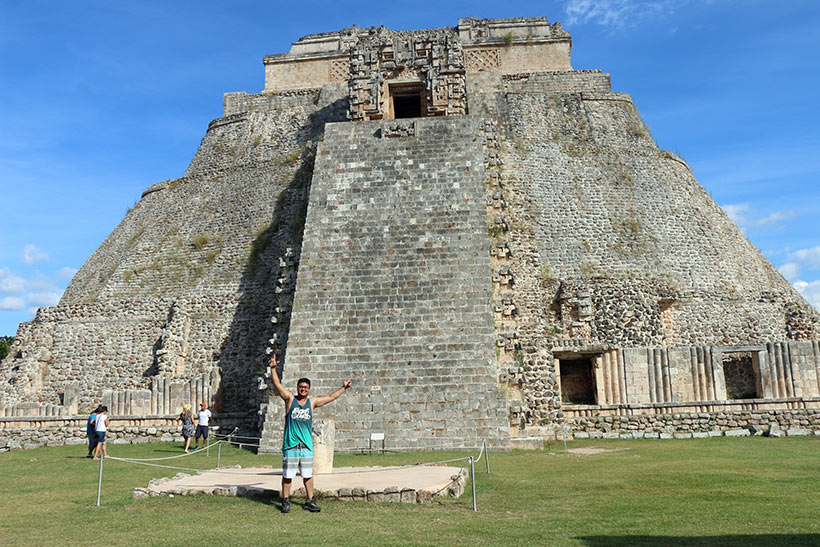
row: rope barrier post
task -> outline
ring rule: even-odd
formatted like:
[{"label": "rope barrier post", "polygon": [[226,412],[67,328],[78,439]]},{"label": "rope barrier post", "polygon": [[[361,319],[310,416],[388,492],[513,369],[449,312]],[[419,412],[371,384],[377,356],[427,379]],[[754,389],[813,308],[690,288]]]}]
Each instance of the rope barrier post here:
[{"label": "rope barrier post", "polygon": [[218,447],[217,464],[217,468],[220,468],[221,456],[221,442],[222,441],[218,442]]},{"label": "rope barrier post", "polygon": [[104,456],[101,455],[100,460],[98,486],[96,506],[100,506],[101,492],[101,485],[103,469]]},{"label": "rope barrier post", "polygon": [[474,460],[472,456],[470,456],[469,461],[471,469],[472,496],[473,506],[473,511],[476,512],[477,510],[476,498],[475,483]]},{"label": "rope barrier post", "polygon": [[563,439],[564,453],[568,452],[567,451],[566,431],[566,426],[564,425],[562,425],[562,435]]},{"label": "rope barrier post", "polygon": [[490,474],[489,455],[488,447],[487,444],[486,439],[483,439],[484,452],[486,461],[486,471],[489,475]]},{"label": "rope barrier post", "polygon": [[210,441],[207,439],[205,439],[206,445],[206,457],[209,457]]}]

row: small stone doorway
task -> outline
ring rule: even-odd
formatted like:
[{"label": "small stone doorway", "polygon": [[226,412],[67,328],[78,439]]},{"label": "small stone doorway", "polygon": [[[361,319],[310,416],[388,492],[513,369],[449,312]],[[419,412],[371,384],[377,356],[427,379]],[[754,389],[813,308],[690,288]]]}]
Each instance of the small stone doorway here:
[{"label": "small stone doorway", "polygon": [[750,399],[760,397],[762,392],[757,352],[724,352],[721,357],[725,382],[726,395],[727,399]]},{"label": "small stone doorway", "polygon": [[425,115],[424,89],[421,83],[414,83],[412,84],[395,84],[389,86],[390,115],[390,119],[418,118]]},{"label": "small stone doorway", "polygon": [[587,355],[569,355],[559,357],[560,390],[562,403],[588,405],[597,404],[596,387],[593,358]]}]

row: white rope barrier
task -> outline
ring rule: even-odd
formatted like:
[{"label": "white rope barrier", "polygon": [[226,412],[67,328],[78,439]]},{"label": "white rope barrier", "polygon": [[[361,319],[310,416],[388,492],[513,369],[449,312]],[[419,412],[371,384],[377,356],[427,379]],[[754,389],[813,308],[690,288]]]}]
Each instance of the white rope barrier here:
[{"label": "white rope barrier", "polygon": [[126,458],[121,458],[110,456],[106,459],[108,459],[147,466],[170,469],[175,470],[195,472],[199,474],[207,472],[207,473],[226,474],[236,475],[259,476],[272,473],[272,469],[266,469],[267,473],[259,472],[243,472],[241,469],[237,468],[231,471],[222,471],[215,469],[201,469],[172,466],[151,463],[146,461],[134,460]]},{"label": "white rope barrier", "polygon": [[[151,463],[157,461],[164,461],[194,455],[196,452],[157,458],[126,458],[110,456],[101,459],[100,466],[97,499],[97,506],[101,505],[100,500],[102,477],[102,459],[106,459],[139,465],[183,471],[193,472],[199,474],[208,473],[253,476],[258,476],[271,474],[271,470],[267,469],[263,472],[256,471],[248,472],[237,468],[227,471],[216,469],[200,469]],[[454,458],[432,462],[425,462],[400,466],[362,469],[354,471],[341,471],[321,473],[314,473],[314,476],[325,475],[341,475],[371,473],[415,468],[420,467],[433,466],[467,460],[471,467],[473,506],[473,510],[477,511],[476,501],[474,464],[480,460],[482,456],[486,457],[487,450],[486,439],[482,439],[482,445],[477,458],[471,456]],[[448,485],[437,491],[434,495],[438,495],[442,491],[454,484],[466,472],[466,468],[461,468],[456,476]],[[232,444],[245,444],[222,440],[218,440],[214,443],[207,444],[206,448],[219,445],[221,456],[221,444],[225,443]],[[487,470],[489,474],[489,463],[487,459]],[[219,468],[219,456],[217,466]]]},{"label": "white rope barrier", "polygon": [[[235,442],[231,439],[243,439],[262,440],[262,437],[246,436],[233,434],[238,430],[237,426],[230,434],[222,434],[214,433],[212,437],[223,440],[232,444],[251,447],[259,447],[260,444],[247,443],[243,442]],[[471,450],[467,448],[443,448],[439,446],[426,445],[428,446],[417,446],[410,449],[401,450],[393,449],[388,449],[383,452],[398,453],[410,453],[418,451],[428,451],[439,450],[454,451]],[[486,446],[486,439],[482,439],[482,448],[481,452],[483,453]],[[281,450],[274,452],[269,452],[269,454],[281,454]],[[478,462],[482,457],[480,453],[475,461]],[[359,449],[364,451],[365,449]]]},{"label": "white rope barrier", "polygon": [[251,443],[236,441],[222,439],[219,442],[227,444],[236,445],[242,447],[256,447],[256,448],[260,447],[260,445]]},{"label": "white rope barrier", "polygon": [[[270,474],[268,469],[266,472],[243,472],[239,470],[227,471],[191,468],[150,463],[150,462],[164,459],[165,458],[149,459],[143,459],[127,458],[108,456],[111,460],[163,468],[201,473],[239,474],[248,475],[259,475]],[[378,468],[373,468],[355,471],[348,471],[344,472],[340,471],[325,473],[314,473],[314,476],[321,475],[332,475],[354,474],[397,470],[406,469],[417,467],[441,465],[442,464],[469,460],[469,457],[462,457],[453,459],[397,466]]]},{"label": "white rope barrier", "polygon": [[460,468],[459,473],[452,479],[450,483],[433,493],[433,497],[438,495],[445,490],[449,488],[459,480],[466,472],[466,468]]},{"label": "white rope barrier", "polygon": [[[172,456],[153,458],[127,458],[128,460],[133,461],[158,461],[176,459],[196,455],[203,452],[195,450],[190,452],[176,455]],[[206,449],[224,442],[225,441],[216,441],[218,442],[211,443],[202,449],[201,449],[204,453]]]},{"label": "white rope barrier", "polygon": [[479,462],[481,459],[481,458],[485,451],[485,445],[483,439],[482,442],[482,446],[478,456],[474,459],[475,463]]},{"label": "white rope barrier", "polygon": [[242,439],[259,440],[263,439],[261,437],[257,437],[237,435],[232,434],[224,435],[216,435],[215,433],[214,437],[220,439],[224,440],[237,439]]}]

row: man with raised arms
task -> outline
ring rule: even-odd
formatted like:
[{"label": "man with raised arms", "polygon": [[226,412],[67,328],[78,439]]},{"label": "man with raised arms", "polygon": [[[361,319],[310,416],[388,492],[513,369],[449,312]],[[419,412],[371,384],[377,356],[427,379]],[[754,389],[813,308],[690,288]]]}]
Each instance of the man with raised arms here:
[{"label": "man with raised arms", "polygon": [[297,392],[295,396],[283,386],[276,370],[278,362],[274,354],[269,363],[273,384],[285,404],[285,424],[283,438],[283,446],[282,504],[281,511],[287,514],[290,510],[290,494],[292,481],[298,468],[302,476],[307,498],[303,508],[312,512],[320,512],[314,496],[312,472],[313,456],[312,421],[313,410],[332,402],[352,386],[352,378],[346,379],[341,387],[328,396],[310,399],[310,379],[301,377],[297,382]]}]

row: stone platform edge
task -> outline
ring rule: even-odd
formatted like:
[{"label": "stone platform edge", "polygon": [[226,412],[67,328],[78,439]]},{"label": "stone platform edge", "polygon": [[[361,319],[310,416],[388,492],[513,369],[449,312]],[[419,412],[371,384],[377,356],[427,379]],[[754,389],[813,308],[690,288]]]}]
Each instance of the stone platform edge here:
[{"label": "stone platform edge", "polygon": [[[446,487],[436,492],[421,489],[403,488],[396,486],[389,486],[380,491],[358,487],[327,490],[315,489],[315,495],[326,500],[351,501],[362,501],[372,503],[380,503],[389,502],[415,504],[430,504],[433,498],[445,495],[451,498],[458,499],[464,492],[468,473],[465,468],[461,473],[451,476],[451,483]],[[135,500],[166,495],[171,497],[175,496],[216,495],[230,497],[265,498],[279,498],[280,493],[278,489],[241,485],[226,487],[176,487],[164,492],[152,489],[173,480],[186,478],[193,475],[180,472],[174,476],[151,480],[146,488],[135,488],[132,495]],[[297,498],[306,496],[303,486],[292,490],[292,496]],[[240,465],[217,468],[218,470],[241,469]]]}]

